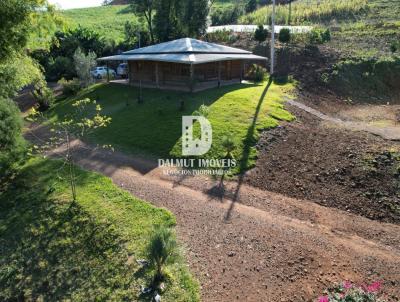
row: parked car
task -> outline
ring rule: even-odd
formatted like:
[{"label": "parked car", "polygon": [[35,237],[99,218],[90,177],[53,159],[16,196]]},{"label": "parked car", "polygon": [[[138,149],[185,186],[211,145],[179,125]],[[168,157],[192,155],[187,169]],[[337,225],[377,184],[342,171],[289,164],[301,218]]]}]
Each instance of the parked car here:
[{"label": "parked car", "polygon": [[117,68],[117,75],[122,77],[126,77],[128,74],[128,64],[126,63],[121,63]]},{"label": "parked car", "polygon": [[[101,67],[97,67],[91,71],[91,75],[95,78],[99,79],[106,78],[107,76],[107,67],[105,66],[99,66]],[[109,71],[110,77],[115,78],[116,76],[116,71],[110,68],[108,69]]]}]

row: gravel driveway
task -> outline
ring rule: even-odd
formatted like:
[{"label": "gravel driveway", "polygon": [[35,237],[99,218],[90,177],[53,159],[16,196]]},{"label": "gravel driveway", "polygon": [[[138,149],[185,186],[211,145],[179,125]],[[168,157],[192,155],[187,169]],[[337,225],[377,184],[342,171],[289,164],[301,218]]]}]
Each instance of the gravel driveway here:
[{"label": "gravel driveway", "polygon": [[[323,207],[311,202],[289,198],[232,181],[221,184],[218,180],[196,176],[181,179],[163,176],[162,171],[151,161],[127,156],[121,153],[95,149],[77,140],[74,144],[78,151],[77,164],[86,169],[97,171],[111,178],[119,186],[157,206],[169,209],[176,215],[178,236],[186,247],[188,264],[201,282],[202,301],[313,301],[334,282],[345,280],[364,282],[383,280],[388,301],[400,301],[400,226],[373,221],[335,209]],[[53,153],[64,152],[62,146]]]}]

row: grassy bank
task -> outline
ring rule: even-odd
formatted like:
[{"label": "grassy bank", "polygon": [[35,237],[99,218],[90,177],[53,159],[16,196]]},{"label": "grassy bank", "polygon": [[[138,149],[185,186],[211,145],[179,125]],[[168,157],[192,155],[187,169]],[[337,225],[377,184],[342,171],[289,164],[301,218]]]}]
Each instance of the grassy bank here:
[{"label": "grassy bank", "polygon": [[109,5],[111,6],[106,6],[87,8],[65,10],[60,13],[67,21],[69,26],[73,28],[80,25],[80,26],[94,30],[107,39],[119,42],[124,39],[124,24],[128,21],[135,21],[137,18],[128,5]]},{"label": "grassy bank", "polygon": [[[71,205],[68,185],[61,162],[39,159],[31,159],[21,170],[16,178],[0,195],[0,301],[150,301],[150,297],[139,297],[140,285],[148,285],[152,276],[151,272],[140,268],[135,260],[145,257],[144,251],[150,233],[154,225],[174,226],[175,218],[169,211],[156,208],[145,202],[132,197],[129,193],[119,189],[107,178],[95,173],[78,170],[78,203]],[[195,301],[199,299],[198,286],[189,273],[182,258],[174,265],[169,267],[169,277],[164,295],[166,301]]]},{"label": "grassy bank", "polygon": [[[290,15],[289,5],[278,5],[276,8],[276,22],[281,25],[288,24],[289,16],[292,25],[299,25],[320,23],[327,22],[334,20],[348,20],[355,17],[359,13],[364,12],[368,9],[367,0],[297,0],[292,5],[292,10]],[[240,18],[240,24],[271,24],[272,5],[268,5],[260,8],[254,12],[248,14]]]},{"label": "grassy bank", "polygon": [[358,102],[368,102],[375,103],[391,101],[398,103],[400,96],[399,78],[400,78],[400,57],[391,57],[393,58],[372,59],[344,60],[333,66],[333,71],[326,76],[328,86],[340,95],[346,97],[350,100]]},{"label": "grassy bank", "polygon": [[[279,85],[265,83],[259,85],[249,84],[240,84],[212,89],[194,94],[153,89],[143,89],[143,95],[144,103],[138,105],[137,98],[139,92],[137,88],[119,84],[96,85],[76,98],[88,97],[94,99],[98,99],[106,114],[112,117],[112,121],[109,127],[96,131],[90,139],[98,144],[110,144],[117,148],[130,153],[138,152],[166,158],[173,156],[177,157],[181,156],[181,124],[183,115],[192,115],[203,103],[211,108],[209,118],[213,128],[213,141],[211,149],[204,157],[211,158],[220,158],[225,156],[225,151],[222,145],[223,136],[232,135],[237,147],[233,153],[234,157],[240,161],[241,165],[236,171],[244,171],[255,164],[256,156],[255,145],[258,139],[260,130],[277,126],[280,120],[290,120],[294,118],[283,106],[283,96],[292,90],[293,84]],[[70,111],[72,99],[68,99],[58,104],[54,111],[54,119],[58,119]],[[181,102],[184,102],[184,109],[180,110]]]}]

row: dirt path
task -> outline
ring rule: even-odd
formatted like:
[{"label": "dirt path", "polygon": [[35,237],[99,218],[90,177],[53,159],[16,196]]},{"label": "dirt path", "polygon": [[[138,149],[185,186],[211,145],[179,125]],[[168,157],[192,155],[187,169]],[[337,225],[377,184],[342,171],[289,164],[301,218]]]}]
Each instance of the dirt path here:
[{"label": "dirt path", "polygon": [[319,111],[304,104],[291,99],[287,99],[286,102],[291,105],[301,109],[325,121],[330,122],[354,131],[364,131],[381,137],[388,140],[400,141],[400,126],[381,126],[381,127],[370,125],[369,123],[360,121],[359,122],[351,121],[345,121],[338,118],[332,117],[325,114]]},{"label": "dirt path", "polygon": [[[234,182],[220,182],[201,177],[172,178],[164,176],[161,170],[148,160],[129,157],[121,153],[94,149],[80,142],[74,142],[78,156],[77,163],[84,168],[96,171],[112,178],[115,183],[138,197],[170,210],[176,215],[178,235],[186,247],[188,261],[192,270],[201,282],[202,301],[314,301],[331,283],[349,279],[356,282],[383,280],[385,289],[389,294],[388,301],[400,301],[400,226],[373,221],[338,210],[323,207],[309,201],[301,201]],[[55,153],[64,152],[61,146]]]}]

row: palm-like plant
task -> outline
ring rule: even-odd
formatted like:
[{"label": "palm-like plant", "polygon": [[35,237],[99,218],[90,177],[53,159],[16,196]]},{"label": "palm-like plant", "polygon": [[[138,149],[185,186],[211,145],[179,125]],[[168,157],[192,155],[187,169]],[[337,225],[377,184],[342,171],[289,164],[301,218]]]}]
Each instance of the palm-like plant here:
[{"label": "palm-like plant", "polygon": [[222,146],[225,150],[227,154],[226,153],[226,157],[231,158],[232,158],[232,152],[236,149],[236,145],[231,135],[227,136],[224,136],[222,139]]},{"label": "palm-like plant", "polygon": [[152,264],[156,268],[155,282],[162,281],[163,277],[163,267],[168,263],[174,260],[177,255],[177,243],[174,234],[171,229],[164,227],[157,226],[154,230],[147,248],[148,256]]}]

